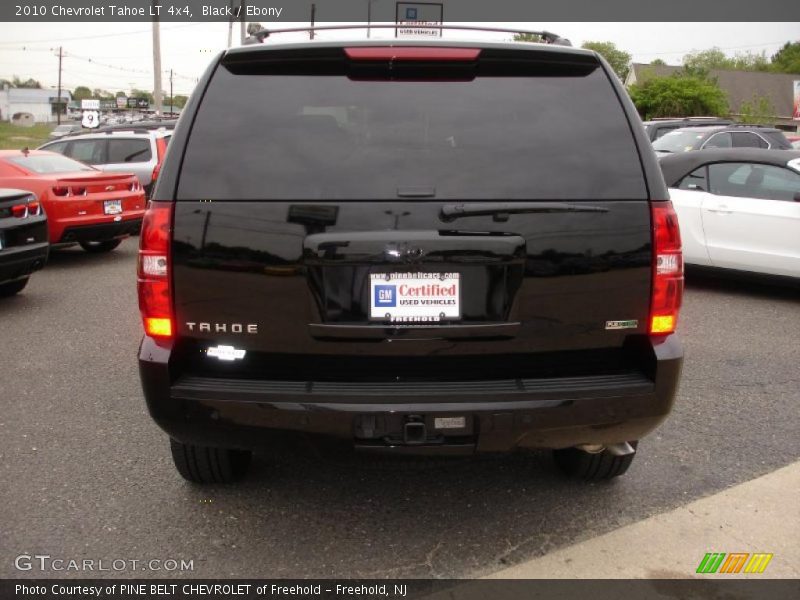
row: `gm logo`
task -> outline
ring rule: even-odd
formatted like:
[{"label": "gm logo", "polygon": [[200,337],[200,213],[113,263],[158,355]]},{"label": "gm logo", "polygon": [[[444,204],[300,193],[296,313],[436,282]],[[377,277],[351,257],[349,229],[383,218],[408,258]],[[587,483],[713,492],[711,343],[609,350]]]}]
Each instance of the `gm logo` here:
[{"label": "gm logo", "polygon": [[396,307],[396,285],[376,285],[374,289],[374,306],[379,307]]}]

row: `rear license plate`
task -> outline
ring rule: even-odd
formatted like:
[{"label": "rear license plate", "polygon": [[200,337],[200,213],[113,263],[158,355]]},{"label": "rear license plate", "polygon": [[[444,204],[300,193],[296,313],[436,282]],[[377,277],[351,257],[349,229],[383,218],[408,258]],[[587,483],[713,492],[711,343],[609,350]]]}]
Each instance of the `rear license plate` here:
[{"label": "rear license plate", "polygon": [[104,213],[107,215],[114,215],[122,213],[122,200],[108,200],[104,202]]},{"label": "rear license plate", "polygon": [[461,308],[460,304],[461,284],[459,273],[418,273],[370,273],[370,319],[396,323],[436,323],[444,321],[461,319]]}]

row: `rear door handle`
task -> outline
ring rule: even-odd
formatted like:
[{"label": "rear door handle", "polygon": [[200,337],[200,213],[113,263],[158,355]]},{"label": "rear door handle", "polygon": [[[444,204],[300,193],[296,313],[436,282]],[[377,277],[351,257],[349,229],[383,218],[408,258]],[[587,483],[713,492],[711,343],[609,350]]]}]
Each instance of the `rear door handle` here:
[{"label": "rear door handle", "polygon": [[727,205],[719,205],[715,207],[706,209],[710,212],[722,214],[732,214],[733,211],[729,209]]}]

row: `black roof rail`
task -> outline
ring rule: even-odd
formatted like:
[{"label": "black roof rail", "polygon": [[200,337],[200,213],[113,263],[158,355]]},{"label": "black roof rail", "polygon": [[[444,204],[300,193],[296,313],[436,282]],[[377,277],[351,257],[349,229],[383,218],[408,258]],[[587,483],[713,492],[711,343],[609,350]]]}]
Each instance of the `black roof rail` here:
[{"label": "black roof rail", "polygon": [[569,40],[549,31],[536,31],[513,28],[489,27],[462,25],[433,25],[426,23],[422,23],[418,26],[411,24],[384,24],[332,25],[300,27],[274,29],[263,29],[254,33],[245,40],[245,44],[263,43],[264,39],[272,35],[282,33],[313,32],[332,30],[367,29],[392,29],[417,27],[427,29],[477,31],[522,34],[529,34],[541,37],[545,43],[566,46],[573,46]]}]

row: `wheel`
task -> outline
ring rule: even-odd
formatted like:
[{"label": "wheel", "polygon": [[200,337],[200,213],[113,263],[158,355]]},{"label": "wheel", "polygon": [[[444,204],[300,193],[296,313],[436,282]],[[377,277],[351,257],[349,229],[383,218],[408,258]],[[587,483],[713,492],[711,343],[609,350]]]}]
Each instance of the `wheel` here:
[{"label": "wheel", "polygon": [[[637,452],[622,456],[614,455],[607,450],[597,453],[590,453],[576,448],[554,449],[554,460],[559,469],[568,476],[589,481],[598,481],[610,479],[623,475],[629,468]],[[634,441],[629,443],[635,450],[638,442]]]},{"label": "wheel", "polygon": [[0,284],[0,297],[6,297],[14,295],[20,292],[27,285],[29,278],[26,278],[19,280],[3,284]]},{"label": "wheel", "polygon": [[83,241],[79,242],[80,246],[86,251],[92,253],[104,253],[112,251],[119,246],[123,239],[112,239],[114,240],[100,241],[91,241],[87,242]]},{"label": "wheel", "polygon": [[190,482],[202,484],[225,483],[232,483],[241,479],[247,471],[253,454],[248,451],[184,444],[173,439],[170,439],[172,457],[176,468],[182,477]]}]

